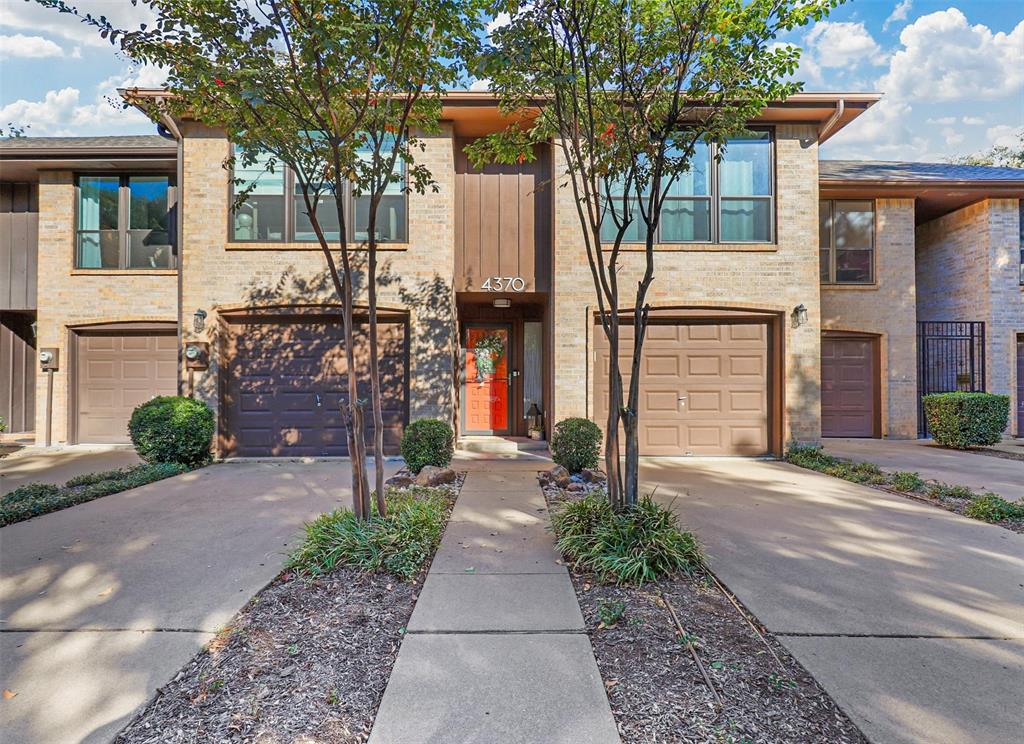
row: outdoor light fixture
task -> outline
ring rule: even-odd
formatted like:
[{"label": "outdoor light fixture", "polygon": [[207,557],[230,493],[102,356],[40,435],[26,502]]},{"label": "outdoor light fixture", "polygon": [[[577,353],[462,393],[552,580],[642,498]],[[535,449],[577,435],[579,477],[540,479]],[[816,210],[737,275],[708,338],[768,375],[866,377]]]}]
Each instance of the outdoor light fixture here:
[{"label": "outdoor light fixture", "polygon": [[205,325],[205,320],[207,316],[207,312],[202,309],[198,309],[194,314],[193,325],[194,332],[198,334],[203,332]]},{"label": "outdoor light fixture", "polygon": [[798,327],[807,323],[808,319],[808,312],[806,306],[802,303],[793,308],[792,315],[794,327]]},{"label": "outdoor light fixture", "polygon": [[506,298],[500,298],[493,300],[492,305],[496,308],[509,308],[511,305],[511,300]]},{"label": "outdoor light fixture", "polygon": [[38,323],[34,321],[30,325],[30,327],[33,338],[37,338],[38,324]]}]

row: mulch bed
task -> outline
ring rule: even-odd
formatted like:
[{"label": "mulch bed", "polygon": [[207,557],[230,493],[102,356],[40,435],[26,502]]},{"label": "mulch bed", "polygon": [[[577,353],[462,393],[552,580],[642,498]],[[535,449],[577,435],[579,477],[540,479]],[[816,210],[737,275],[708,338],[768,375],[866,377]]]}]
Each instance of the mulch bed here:
[{"label": "mulch bed", "polygon": [[991,448],[972,448],[964,451],[985,456],[1014,460],[1024,461],[1024,447],[1021,447],[1021,452],[1011,452],[1003,450]]},{"label": "mulch bed", "polygon": [[[712,574],[702,572],[639,587],[601,585],[589,574],[571,571],[573,583],[620,735],[627,744],[663,742],[800,743],[865,744],[867,740],[814,679],[748,612],[766,641],[761,640],[744,617],[716,585]],[[685,642],[678,634],[669,606],[674,610],[724,704],[719,708]],[[625,606],[621,619],[609,628],[601,624],[600,609],[621,602]],[[549,502],[581,495],[549,486],[544,489]]]},{"label": "mulch bed", "polygon": [[[343,568],[311,581],[285,572],[251,600],[222,633],[180,671],[117,737],[118,744],[253,742],[257,744],[345,744],[366,742],[428,566],[424,567],[417,580],[408,584],[384,573],[369,574]],[[456,496],[466,474],[460,473],[456,482],[441,487]]]}]

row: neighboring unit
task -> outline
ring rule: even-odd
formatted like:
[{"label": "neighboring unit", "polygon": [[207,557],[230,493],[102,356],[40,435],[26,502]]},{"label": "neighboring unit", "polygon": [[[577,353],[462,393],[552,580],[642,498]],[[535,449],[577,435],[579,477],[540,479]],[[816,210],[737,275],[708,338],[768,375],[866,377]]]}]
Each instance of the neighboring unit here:
[{"label": "neighboring unit", "polygon": [[[818,146],[874,103],[878,95],[800,94],[768,108],[726,147],[698,149],[691,173],[674,185],[656,237],[657,275],[650,294],[652,322],[641,372],[641,451],[648,455],[779,455],[788,441],[815,442],[823,436],[913,437],[918,434],[920,384],[1008,392],[1019,409],[1024,323],[1020,278],[1023,171],[914,164],[818,162]],[[347,374],[338,302],[290,171],[257,164],[231,174],[222,167],[232,148],[224,135],[195,121],[176,121],[179,141],[161,137],[33,138],[0,142],[0,242],[3,388],[0,411],[13,427],[59,443],[124,443],[131,408],[151,396],[178,392],[205,400],[216,413],[218,457],[346,455],[339,405],[345,400]],[[445,97],[441,131],[421,137],[426,148],[415,157],[432,172],[438,189],[410,195],[397,185],[384,197],[377,223],[381,249],[379,338],[387,451],[394,452],[405,423],[435,416],[453,423],[460,435],[519,437],[568,416],[606,417],[608,347],[597,321],[593,285],[559,147],[539,146],[532,163],[473,168],[462,150],[472,140],[505,125],[492,95],[454,91]],[[631,288],[643,267],[642,236],[635,230],[624,247],[620,285]],[[366,199],[345,193],[349,239],[366,240]],[[365,370],[369,342],[363,309],[357,334],[359,370]],[[44,347],[58,350],[58,369],[44,372],[33,355]],[[233,178],[252,188],[244,205],[232,211]],[[52,405],[39,394],[53,382]],[[370,398],[364,371],[360,395]],[[155,93],[133,89],[131,100]]]}]

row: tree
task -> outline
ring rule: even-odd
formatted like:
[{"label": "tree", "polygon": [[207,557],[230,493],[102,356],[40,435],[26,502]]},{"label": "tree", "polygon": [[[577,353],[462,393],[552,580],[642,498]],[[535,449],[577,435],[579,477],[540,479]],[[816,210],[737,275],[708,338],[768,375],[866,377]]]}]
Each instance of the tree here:
[{"label": "tree", "polygon": [[[510,162],[531,157],[534,143],[551,142],[562,152],[566,186],[572,190],[597,298],[599,321],[609,343],[609,411],[606,426],[605,458],[610,499],[617,509],[630,508],[638,499],[639,370],[650,311],[648,294],[655,277],[655,237],[668,191],[681,175],[691,172],[698,147],[711,142],[723,147],[771,102],[783,100],[801,88],[799,83],[786,80],[796,73],[800,51],[792,46],[770,44],[777,35],[824,17],[840,0],[513,0],[497,3],[492,10],[509,13],[510,23],[495,30],[478,66],[508,114],[519,114],[514,125],[469,147],[470,157],[478,164],[491,160]],[[620,306],[620,255],[624,239],[634,222],[644,236],[643,271],[626,311]],[[626,392],[619,360],[621,324],[632,324],[633,340]],[[620,424],[624,437],[625,463],[621,461]]]},{"label": "tree", "polygon": [[949,162],[962,165],[974,165],[1019,168],[1024,168],[1024,127],[1017,134],[1017,145],[995,145],[987,150],[972,154],[960,156],[949,159]]},{"label": "tree", "polygon": [[[167,71],[166,95],[134,99],[155,122],[168,116],[193,119],[222,130],[234,144],[238,159],[250,165],[269,152],[268,168],[291,167],[341,305],[349,400],[341,407],[352,465],[353,505],[356,516],[367,519],[372,511],[367,477],[363,402],[358,398],[354,335],[355,280],[354,245],[348,236],[349,216],[342,197],[348,188],[368,201],[366,274],[377,508],[384,514],[383,429],[377,343],[377,210],[388,187],[419,193],[437,187],[428,168],[416,162],[415,153],[424,149],[420,133],[438,130],[442,92],[462,82],[465,59],[477,46],[482,17],[476,0],[219,0],[143,0],[157,18],[154,24],[133,30],[115,28],[106,18],[83,14],[63,0],[36,0],[41,4],[82,18],[135,63],[155,65]],[[340,267],[318,214],[333,207],[340,229],[336,246]]]}]

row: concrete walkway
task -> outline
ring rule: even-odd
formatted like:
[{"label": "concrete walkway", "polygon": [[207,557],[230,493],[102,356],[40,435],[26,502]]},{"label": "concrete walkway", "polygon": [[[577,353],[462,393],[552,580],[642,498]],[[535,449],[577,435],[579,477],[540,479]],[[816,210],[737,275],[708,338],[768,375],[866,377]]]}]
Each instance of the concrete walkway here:
[{"label": "concrete walkway", "polygon": [[[828,439],[824,440],[824,449],[832,455],[849,459],[873,462],[885,470],[918,472],[921,477],[954,485],[963,485],[975,490],[989,490],[1011,500],[1024,499],[1024,461],[953,450],[937,446],[930,440]],[[1006,444],[1005,450],[1015,445]]]},{"label": "concrete walkway", "polygon": [[110,741],[138,707],[144,704],[257,592],[279,572],[284,555],[300,535],[302,523],[325,511],[350,503],[349,466],[346,462],[309,463],[279,462],[217,465],[0,529],[0,687],[15,692],[17,697],[0,701],[0,740],[19,744]]},{"label": "concrete walkway", "polygon": [[129,445],[76,445],[72,446],[49,448],[32,446],[20,450],[0,460],[0,496],[5,495],[21,485],[34,482],[62,485],[72,477],[83,474],[105,471],[137,464],[141,462],[134,449]]},{"label": "concrete walkway", "polygon": [[[981,744],[1020,741],[1024,705],[1024,536],[910,500],[775,461],[651,459],[643,462],[640,475],[645,487],[658,486],[657,497],[674,508],[705,544],[713,569],[826,689],[872,741],[878,743]],[[986,464],[1004,462],[980,455],[964,455]]]},{"label": "concrete walkway", "polygon": [[417,603],[372,730],[370,744],[409,744],[416,742],[531,744],[619,743],[619,738],[569,576],[552,544],[545,501],[536,480],[536,471],[546,463],[531,458],[510,460],[460,460],[453,466],[470,470]]}]

